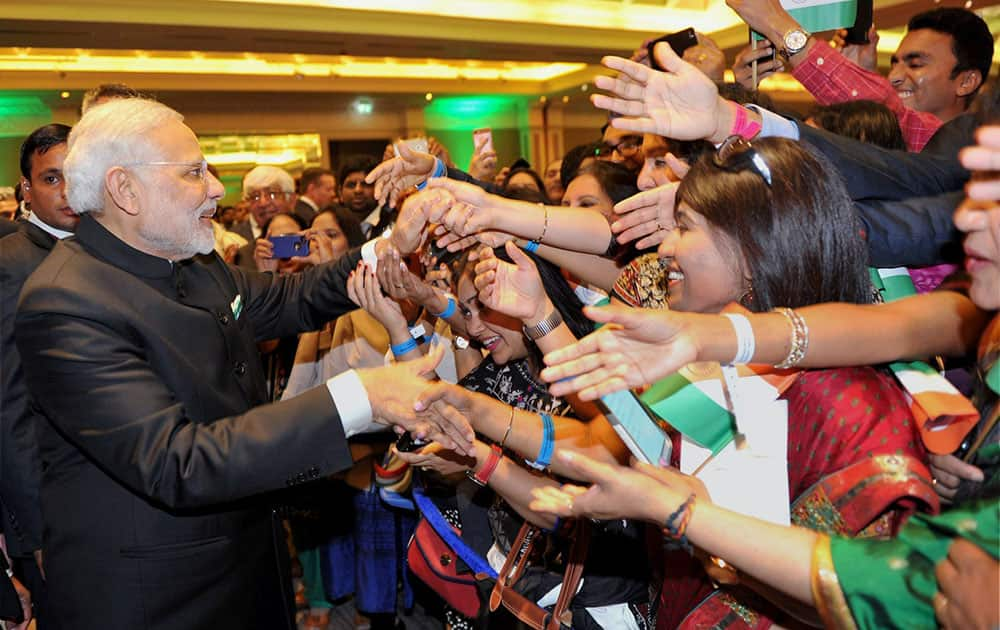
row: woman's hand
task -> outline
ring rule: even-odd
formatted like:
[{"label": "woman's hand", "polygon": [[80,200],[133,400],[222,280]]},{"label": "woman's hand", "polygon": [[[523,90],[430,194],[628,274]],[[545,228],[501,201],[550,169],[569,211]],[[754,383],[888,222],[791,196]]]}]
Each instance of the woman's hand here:
[{"label": "woman's hand", "polygon": [[937,565],[935,572],[938,582],[939,592],[934,596],[933,604],[937,618],[944,630],[994,630],[1000,626],[1000,565],[994,557],[973,543],[963,538],[956,538],[949,549],[948,556]]},{"label": "woman's hand", "polygon": [[715,83],[698,69],[680,59],[666,43],[658,43],[654,51],[657,60],[667,71],[661,72],[623,58],[610,56],[601,60],[605,66],[620,73],[617,77],[599,76],[595,79],[595,86],[612,94],[591,96],[594,106],[623,115],[610,121],[613,127],[624,130],[656,134],[680,140],[708,139],[721,141],[731,126],[723,120],[725,103],[719,96]]},{"label": "woman's hand", "polygon": [[633,468],[599,462],[574,451],[560,451],[555,454],[565,468],[564,473],[571,478],[592,483],[589,488],[568,484],[560,488],[542,487],[532,491],[534,499],[530,505],[530,509],[563,517],[584,517],[602,520],[623,519],[636,519],[658,523],[663,512],[669,513],[694,493],[689,477],[665,469],[655,476],[646,470],[653,467]]},{"label": "woman's hand", "polygon": [[618,242],[624,244],[637,239],[636,248],[640,250],[657,245],[664,240],[675,225],[674,218],[675,198],[679,182],[673,182],[641,192],[622,201],[614,206],[614,212],[620,217],[611,224],[611,229],[616,235]]},{"label": "woman's hand", "polygon": [[940,497],[947,502],[951,501],[957,492],[959,487],[963,480],[982,482],[984,478],[982,470],[965,462],[953,455],[929,454],[929,461],[935,489]]},{"label": "woman's hand", "polygon": [[376,319],[391,334],[408,334],[407,323],[400,306],[397,302],[383,294],[378,278],[364,262],[359,262],[358,266],[350,274],[347,281],[347,290],[349,298]]},{"label": "woman's hand", "polygon": [[311,265],[317,265],[335,260],[336,258],[332,239],[320,230],[311,230],[306,233],[309,240],[309,255],[305,258]]},{"label": "woman's hand", "polygon": [[535,325],[554,308],[545,291],[536,266],[529,256],[512,242],[507,242],[506,251],[515,264],[508,263],[497,258],[492,249],[485,247],[479,251],[479,261],[475,267],[476,276],[474,283],[479,292],[479,300],[486,306],[500,313],[520,319],[527,325]]},{"label": "woman's hand", "polygon": [[966,191],[969,198],[981,201],[993,201],[1000,200],[1000,178],[996,177],[996,172],[1000,171],[1000,125],[981,126],[976,133],[976,145],[962,149],[959,154],[960,161],[966,169],[977,171],[988,171],[983,178],[975,177],[967,184]]},{"label": "woman's hand", "polygon": [[254,260],[258,271],[263,272],[276,272],[278,267],[278,260],[273,257],[273,244],[266,238],[259,238],[255,240],[254,255]]},{"label": "woman's hand", "polygon": [[484,230],[494,228],[494,213],[492,208],[504,200],[496,195],[491,195],[481,188],[473,184],[445,178],[433,178],[428,181],[427,189],[446,193],[453,200],[449,205],[441,204],[427,207],[426,217],[429,222],[445,225],[449,231],[455,232],[463,236]]},{"label": "woman's hand", "polygon": [[607,324],[575,343],[544,356],[548,367],[541,372],[542,378],[551,383],[550,392],[556,396],[563,396],[579,391],[581,400],[592,400],[610,393],[651,383],[676,371],[688,363],[698,360],[698,345],[688,326],[697,315],[662,310],[638,309],[622,306],[608,306],[603,308],[587,307],[584,312],[591,320]]},{"label": "woman's hand", "polygon": [[[446,476],[465,472],[475,467],[477,463],[477,457],[467,455],[446,449],[440,443],[434,442],[415,452],[407,453],[396,451],[400,459],[422,470],[431,470],[439,474]],[[474,446],[477,452],[486,445],[477,440]]]},{"label": "woman's hand", "polygon": [[[460,386],[442,382],[438,382],[422,392],[415,402],[414,408],[417,412],[441,419],[443,423],[459,423],[461,419],[466,419],[475,429],[475,421],[481,417],[495,410],[506,409],[510,408],[496,401],[470,391]],[[478,404],[484,401],[495,404]]]},{"label": "woman's hand", "polygon": [[[758,43],[758,47],[755,49],[748,45],[741,50],[736,56],[732,69],[735,81],[748,90],[754,91],[758,88],[753,82],[753,71],[752,62],[757,59],[757,80],[758,84],[764,79],[776,73],[785,70],[782,62],[775,52],[774,47],[766,40]],[[765,61],[759,60],[772,55],[771,60]]]}]

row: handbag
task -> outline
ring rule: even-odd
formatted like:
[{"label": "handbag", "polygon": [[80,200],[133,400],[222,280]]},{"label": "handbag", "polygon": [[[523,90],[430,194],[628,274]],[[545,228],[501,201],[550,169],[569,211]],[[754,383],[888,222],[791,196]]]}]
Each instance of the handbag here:
[{"label": "handbag", "polygon": [[579,586],[588,549],[591,531],[589,522],[576,519],[570,534],[572,541],[560,591],[552,611],[548,611],[515,590],[514,586],[523,575],[536,540],[542,531],[526,521],[512,546],[491,593],[489,607],[491,613],[502,605],[522,622],[534,630],[558,630],[572,628],[572,613],[570,606]]},{"label": "handbag", "polygon": [[[414,484],[413,497],[422,516],[408,547],[407,558],[410,570],[439,595],[453,608],[467,617],[478,617],[482,604],[477,586],[478,581],[497,578],[497,573],[461,539],[460,532],[446,521],[434,503]],[[459,573],[456,559],[460,559],[472,570]]]}]

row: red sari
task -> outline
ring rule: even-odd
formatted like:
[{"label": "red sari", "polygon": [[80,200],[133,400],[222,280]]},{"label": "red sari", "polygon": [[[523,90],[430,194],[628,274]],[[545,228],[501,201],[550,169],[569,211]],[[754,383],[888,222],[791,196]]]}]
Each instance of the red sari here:
[{"label": "red sari", "polygon": [[[888,537],[895,533],[909,514],[918,509],[937,512],[938,503],[925,462],[926,456],[907,402],[893,378],[869,367],[804,371],[781,397],[789,403],[788,463],[792,523],[831,535]],[[759,596],[739,586],[714,589],[700,562],[682,552],[670,552],[665,555],[657,621],[657,629],[724,628],[728,630],[770,628],[773,619],[780,621],[786,615]]]}]

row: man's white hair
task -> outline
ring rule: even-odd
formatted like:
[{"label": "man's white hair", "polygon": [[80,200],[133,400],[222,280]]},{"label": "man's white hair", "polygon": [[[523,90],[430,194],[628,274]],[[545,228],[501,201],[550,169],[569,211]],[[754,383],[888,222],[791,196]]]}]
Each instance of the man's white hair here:
[{"label": "man's white hair", "polygon": [[74,127],[68,138],[68,151],[63,165],[68,203],[78,214],[103,211],[106,173],[113,167],[155,161],[162,158],[148,138],[149,134],[172,120],[183,121],[183,115],[158,102],[137,98],[112,100],[99,107],[91,108]]},{"label": "man's white hair", "polygon": [[245,175],[243,181],[243,193],[244,197],[252,191],[277,187],[282,191],[288,193],[295,193],[295,184],[291,175],[284,170],[274,166],[266,165],[262,165],[254,168]]}]

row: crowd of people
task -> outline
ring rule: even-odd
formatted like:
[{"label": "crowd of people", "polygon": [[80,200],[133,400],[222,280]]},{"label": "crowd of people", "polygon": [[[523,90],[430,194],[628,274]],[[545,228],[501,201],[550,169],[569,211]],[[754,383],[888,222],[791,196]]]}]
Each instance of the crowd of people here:
[{"label": "crowd of people", "polygon": [[[48,124],[31,133],[21,146],[18,220],[0,222],[1,353],[0,504],[8,582],[0,583],[0,618],[48,629],[329,628],[332,611],[348,605],[359,628],[402,628],[414,608],[444,628],[971,628],[1000,628],[1000,90],[990,76],[994,41],[984,21],[964,8],[936,8],[912,17],[886,78],[876,73],[874,29],[865,45],[819,39],[770,0],[727,0],[769,42],[736,55],[733,84],[722,83],[725,55],[704,34],[679,57],[666,42],[627,58],[606,57],[593,104],[609,118],[594,140],[537,169],[522,158],[505,167],[482,141],[464,172],[439,142],[390,144],[382,156],[351,156],[332,170],[258,166],[243,175],[240,203],[222,208],[225,190],[181,113],[123,85],[102,86],[89,94],[76,125]],[[755,83],[779,70],[789,70],[819,102],[806,119],[780,113]]]}]

